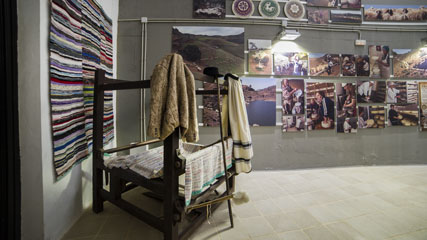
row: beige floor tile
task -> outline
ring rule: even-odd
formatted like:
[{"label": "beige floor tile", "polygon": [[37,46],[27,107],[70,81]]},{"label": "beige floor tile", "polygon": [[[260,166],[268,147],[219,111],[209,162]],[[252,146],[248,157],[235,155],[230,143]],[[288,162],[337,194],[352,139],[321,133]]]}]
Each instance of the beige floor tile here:
[{"label": "beige floor tile", "polygon": [[[119,240],[128,239],[128,233],[125,233],[121,234],[101,234],[99,235],[94,239],[99,240]],[[150,240],[156,240],[158,239],[150,238]],[[145,235],[140,235],[140,237],[143,236]]]},{"label": "beige floor tile", "polygon": [[256,217],[252,218],[242,219],[241,221],[244,227],[251,238],[265,235],[273,233],[273,229],[264,217]]},{"label": "beige floor tile", "polygon": [[261,214],[255,206],[254,202],[250,201],[250,202],[240,205],[234,205],[233,208],[233,213],[234,213],[241,218],[245,218],[261,216]]},{"label": "beige floor tile", "polygon": [[283,196],[285,197],[274,198],[273,200],[280,209],[284,212],[290,212],[300,210],[302,209],[301,205],[300,205],[290,196]]},{"label": "beige floor tile", "polygon": [[347,199],[352,197],[351,195],[338,188],[329,188],[331,189],[327,189],[311,193],[314,199],[320,204],[324,204],[338,201]]},{"label": "beige floor tile", "polygon": [[270,215],[279,214],[282,212],[280,208],[277,205],[272,199],[268,199],[266,200],[262,200],[254,202],[254,204],[257,209],[262,215],[266,216]]},{"label": "beige floor tile", "polygon": [[265,217],[268,222],[273,228],[275,232],[283,232],[295,230],[301,229],[300,228],[295,220],[290,215],[286,214],[279,214],[277,215],[273,215],[267,216]]},{"label": "beige floor tile", "polygon": [[326,228],[323,226],[318,226],[312,228],[304,229],[304,232],[309,236],[311,240],[338,240],[338,238]]},{"label": "beige floor tile", "polygon": [[311,193],[304,193],[302,194],[298,194],[290,196],[296,201],[294,202],[296,202],[303,208],[314,206],[319,204],[317,200],[316,199],[315,195]]},{"label": "beige floor tile", "polygon": [[250,237],[245,227],[242,223],[242,221],[236,219],[234,223],[234,228],[231,228],[229,223],[227,223],[223,222],[216,225],[216,228],[219,235],[222,240],[231,239],[241,240],[245,240],[250,239]]},{"label": "beige floor tile", "polygon": [[294,231],[279,233],[277,234],[280,240],[310,240],[307,234],[300,230],[296,231]]},{"label": "beige floor tile", "polygon": [[100,230],[100,234],[110,235],[114,234],[119,235],[126,235],[127,233],[130,229],[132,225],[132,221],[134,220],[134,217],[130,215],[112,215],[107,218],[107,220]]},{"label": "beige floor tile", "polygon": [[392,238],[392,240],[426,240],[427,238],[427,229],[423,230],[421,230],[419,231],[413,232],[398,236]]},{"label": "beige floor tile", "polygon": [[263,236],[251,238],[253,240],[280,240],[280,239],[276,233],[272,233],[274,234],[271,234]]},{"label": "beige floor tile", "polygon": [[339,223],[335,223],[326,225],[327,228],[335,235],[341,240],[369,240],[366,238],[360,233],[348,224],[344,222],[337,222]]},{"label": "beige floor tile", "polygon": [[290,217],[290,219],[293,219],[301,229],[315,226],[320,225],[320,222],[313,217],[310,213],[305,210],[301,210],[299,211],[291,212],[286,215]]},{"label": "beige floor tile", "polygon": [[354,209],[351,205],[347,205],[347,202],[341,201],[337,202],[331,203],[330,204],[324,205],[324,207],[335,214],[340,220],[358,216],[362,215],[362,214],[359,209],[355,208]]},{"label": "beige floor tile", "polygon": [[322,223],[327,223],[339,221],[341,218],[342,217],[336,214],[336,213],[331,211],[327,208],[323,206],[315,206],[307,209],[308,212],[318,221]]},{"label": "beige floor tile", "polygon": [[343,221],[345,222],[359,232],[365,237],[372,240],[383,239],[387,238],[391,236],[389,232],[381,226],[367,216],[362,216],[354,218]]}]

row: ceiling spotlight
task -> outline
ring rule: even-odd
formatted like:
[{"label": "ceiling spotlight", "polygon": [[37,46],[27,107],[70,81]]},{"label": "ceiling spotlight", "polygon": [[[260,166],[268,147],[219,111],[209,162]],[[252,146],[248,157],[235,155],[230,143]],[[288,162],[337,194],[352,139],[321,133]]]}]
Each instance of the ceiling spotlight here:
[{"label": "ceiling spotlight", "polygon": [[283,40],[295,40],[301,36],[301,34],[297,31],[299,30],[289,29],[283,29],[278,35],[278,39]]}]

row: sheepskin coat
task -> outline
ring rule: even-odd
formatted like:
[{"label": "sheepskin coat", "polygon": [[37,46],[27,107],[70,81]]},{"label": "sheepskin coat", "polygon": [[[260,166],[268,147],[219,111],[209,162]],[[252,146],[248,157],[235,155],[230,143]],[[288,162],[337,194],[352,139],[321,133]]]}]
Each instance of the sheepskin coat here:
[{"label": "sheepskin coat", "polygon": [[150,114],[148,129],[148,135],[152,137],[163,139],[167,138],[178,126],[180,128],[181,136],[184,141],[191,142],[197,142],[199,137],[198,131],[194,76],[184,62],[182,56],[175,54],[170,54],[165,57],[156,65],[151,78],[151,91]]}]

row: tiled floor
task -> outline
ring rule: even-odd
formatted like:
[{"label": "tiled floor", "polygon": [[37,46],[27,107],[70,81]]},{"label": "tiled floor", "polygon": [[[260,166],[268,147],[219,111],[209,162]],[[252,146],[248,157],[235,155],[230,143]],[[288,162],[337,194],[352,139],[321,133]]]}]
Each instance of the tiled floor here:
[{"label": "tiled floor", "polygon": [[[230,229],[226,204],[222,205],[213,215],[209,222],[205,222],[190,239],[237,240],[242,239],[265,240],[305,240],[364,239],[427,240],[427,165],[417,166],[354,167],[325,169],[284,171],[256,171],[246,175],[240,175],[237,179],[237,190],[247,192],[251,199],[249,203],[234,206],[235,228]],[[79,239],[141,239],[148,240],[162,239],[160,233],[114,206],[105,203],[105,211],[99,214],[94,214],[90,211],[86,212],[63,238],[64,240]],[[155,213],[159,203],[147,203],[138,189],[128,193],[128,197],[152,208]]]}]

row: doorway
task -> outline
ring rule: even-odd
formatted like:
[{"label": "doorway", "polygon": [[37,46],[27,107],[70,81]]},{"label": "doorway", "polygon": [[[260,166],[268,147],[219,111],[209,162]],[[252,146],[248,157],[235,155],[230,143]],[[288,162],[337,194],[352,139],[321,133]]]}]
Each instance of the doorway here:
[{"label": "doorway", "polygon": [[18,112],[18,97],[17,44],[17,0],[2,0],[0,4],[0,71],[2,75],[0,79],[0,91],[1,105],[0,114],[1,118],[0,131],[1,142],[6,144],[1,144],[0,169],[0,202],[2,203],[0,207],[0,239],[21,239],[20,228],[20,212],[21,198],[20,175],[19,141]]}]

